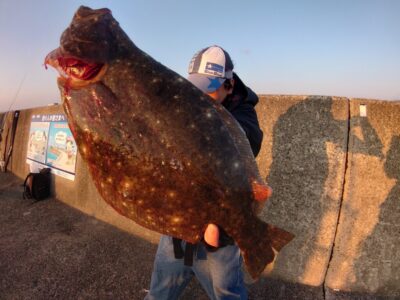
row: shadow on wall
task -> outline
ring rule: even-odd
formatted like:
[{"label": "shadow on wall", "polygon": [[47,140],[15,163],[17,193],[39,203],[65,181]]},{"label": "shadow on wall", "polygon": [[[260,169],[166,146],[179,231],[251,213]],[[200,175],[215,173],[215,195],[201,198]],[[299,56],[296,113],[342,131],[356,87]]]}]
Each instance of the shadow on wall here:
[{"label": "shadow on wall", "polygon": [[[267,205],[270,212],[279,211],[279,224],[285,224],[285,228],[296,235],[295,240],[289,245],[285,255],[278,257],[274,268],[292,273],[295,280],[308,285],[317,286],[322,284],[330,257],[334,238],[342,193],[349,128],[348,119],[340,120],[335,119],[332,113],[333,97],[309,97],[304,100],[292,106],[280,117],[273,127],[272,162],[267,182],[273,188],[274,193]],[[374,129],[370,125],[364,118],[362,130],[365,138],[354,137],[358,144],[367,143],[367,139],[379,140]],[[381,146],[372,153],[365,147],[360,149],[368,150],[370,155],[380,155]]]},{"label": "shadow on wall", "polygon": [[[368,291],[374,294],[378,292],[378,287],[386,285],[379,282],[390,278],[390,272],[381,270],[386,268],[381,260],[385,251],[390,251],[391,245],[395,245],[394,240],[390,241],[385,235],[386,229],[390,227],[385,226],[387,216],[379,216],[382,205],[389,196],[389,192],[395,184],[395,180],[391,179],[387,170],[394,161],[388,158],[393,155],[388,153],[388,157],[385,164],[383,152],[384,146],[367,118],[353,117],[351,121],[351,130],[349,146],[349,166],[346,177],[345,193],[342,206],[338,232],[335,242],[335,248],[327,280],[329,287],[344,291]],[[382,226],[387,227],[377,234],[373,232]]]},{"label": "shadow on wall", "polygon": [[386,155],[386,159],[384,163],[384,170],[387,177],[395,180],[395,183],[387,197],[380,206],[379,213],[379,218],[372,232],[362,244],[360,248],[360,255],[356,261],[354,268],[357,272],[358,277],[357,281],[364,282],[369,290],[374,290],[377,294],[388,295],[393,291],[397,291],[399,286],[399,279],[394,275],[399,274],[400,268],[398,242],[400,239],[400,230],[399,226],[400,212],[400,136],[393,136],[391,140],[390,147]]}]

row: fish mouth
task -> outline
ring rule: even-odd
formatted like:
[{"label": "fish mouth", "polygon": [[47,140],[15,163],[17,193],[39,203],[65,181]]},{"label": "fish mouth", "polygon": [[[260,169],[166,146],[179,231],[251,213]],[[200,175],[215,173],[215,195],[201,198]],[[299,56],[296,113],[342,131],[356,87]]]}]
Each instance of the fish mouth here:
[{"label": "fish mouth", "polygon": [[100,80],[106,71],[107,65],[103,63],[89,62],[73,56],[63,54],[62,48],[57,48],[51,52],[46,56],[44,64],[47,70],[47,64],[53,67],[59,72],[58,83],[62,85],[67,88],[77,89],[88,85],[96,82]]}]

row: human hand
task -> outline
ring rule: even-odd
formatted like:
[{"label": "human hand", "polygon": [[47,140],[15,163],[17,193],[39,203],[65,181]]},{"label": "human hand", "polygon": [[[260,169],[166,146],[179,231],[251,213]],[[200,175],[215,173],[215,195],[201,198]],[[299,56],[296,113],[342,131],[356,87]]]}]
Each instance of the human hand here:
[{"label": "human hand", "polygon": [[208,224],[204,233],[204,239],[207,244],[214,247],[218,247],[219,245],[219,229],[217,225],[213,224]]}]

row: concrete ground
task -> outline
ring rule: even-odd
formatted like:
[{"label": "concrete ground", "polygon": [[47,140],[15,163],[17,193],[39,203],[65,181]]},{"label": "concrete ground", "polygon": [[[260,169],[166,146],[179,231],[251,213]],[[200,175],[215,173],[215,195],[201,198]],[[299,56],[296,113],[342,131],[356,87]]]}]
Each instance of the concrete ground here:
[{"label": "concrete ground", "polygon": [[[149,286],[153,260],[157,246],[82,213],[54,199],[49,199],[34,203],[30,200],[22,199],[22,181],[9,173],[0,173],[0,299],[143,299]],[[192,281],[180,299],[208,299],[196,280]]]}]

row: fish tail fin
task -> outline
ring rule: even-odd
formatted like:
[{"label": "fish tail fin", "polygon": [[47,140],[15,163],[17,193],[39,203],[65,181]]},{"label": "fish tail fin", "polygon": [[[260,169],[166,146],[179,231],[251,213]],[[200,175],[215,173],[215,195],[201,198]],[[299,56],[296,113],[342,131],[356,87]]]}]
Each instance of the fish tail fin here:
[{"label": "fish tail fin", "polygon": [[[236,240],[237,243],[241,251],[247,271],[253,279],[258,279],[266,266],[274,261],[275,254],[294,238],[294,235],[284,230],[266,223],[256,218],[253,224],[242,232],[242,237]],[[256,233],[256,238],[253,234]]]}]

